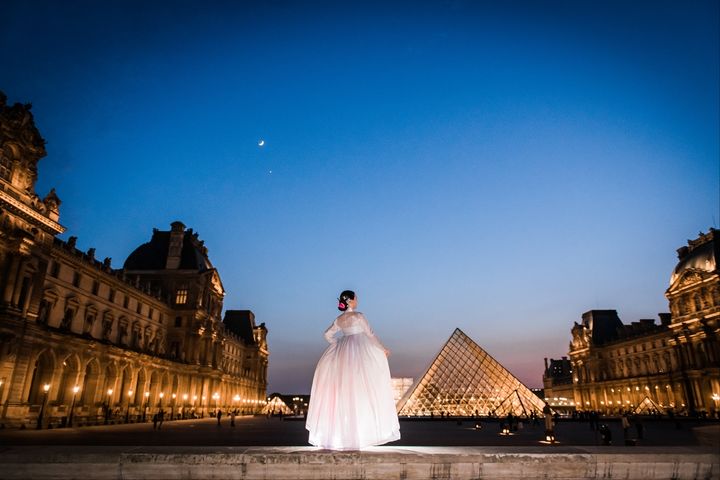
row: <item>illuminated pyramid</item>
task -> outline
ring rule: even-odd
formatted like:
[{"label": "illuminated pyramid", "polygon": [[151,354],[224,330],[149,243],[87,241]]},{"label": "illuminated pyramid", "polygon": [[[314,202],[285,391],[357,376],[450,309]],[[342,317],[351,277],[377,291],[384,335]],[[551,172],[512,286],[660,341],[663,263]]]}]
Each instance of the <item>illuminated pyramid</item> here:
[{"label": "illuminated pyramid", "polygon": [[442,415],[463,416],[479,415],[486,416],[504,416],[511,412],[515,415],[529,415],[533,411],[541,417],[545,403],[534,394],[496,360],[459,329],[455,330],[425,373],[408,391],[397,404],[398,414],[402,416],[438,416]]}]

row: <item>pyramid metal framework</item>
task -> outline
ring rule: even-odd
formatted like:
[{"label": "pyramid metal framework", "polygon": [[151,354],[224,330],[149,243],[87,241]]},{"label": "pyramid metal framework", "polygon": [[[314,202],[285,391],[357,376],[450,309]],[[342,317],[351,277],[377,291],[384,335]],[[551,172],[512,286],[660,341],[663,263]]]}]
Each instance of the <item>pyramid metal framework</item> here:
[{"label": "pyramid metal framework", "polygon": [[516,416],[530,415],[532,411],[541,416],[545,403],[533,393],[489,354],[457,327],[425,373],[397,404],[398,414],[402,416],[439,416],[443,415],[460,416],[504,416],[511,412]]}]

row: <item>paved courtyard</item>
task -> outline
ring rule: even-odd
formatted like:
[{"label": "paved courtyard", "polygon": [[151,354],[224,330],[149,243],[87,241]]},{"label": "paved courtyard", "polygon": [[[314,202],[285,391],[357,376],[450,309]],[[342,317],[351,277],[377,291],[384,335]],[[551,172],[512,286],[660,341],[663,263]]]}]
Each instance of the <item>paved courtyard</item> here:
[{"label": "paved courtyard", "polygon": [[[246,416],[236,418],[236,427],[231,427],[229,419],[223,418],[222,425],[218,427],[216,420],[211,418],[165,422],[160,429],[154,431],[152,423],[35,430],[20,430],[8,429],[0,430],[0,443],[7,446],[34,445],[198,446],[308,446],[304,421],[298,420]],[[508,435],[500,435],[500,424],[494,420],[482,421],[480,430],[475,428],[475,422],[467,420],[459,423],[455,420],[436,419],[432,421],[401,420],[401,439],[388,445],[403,446],[531,446],[543,445],[544,433],[542,425],[535,426],[529,425]],[[637,444],[643,446],[689,446],[698,444],[691,428],[710,423],[685,420],[678,423],[667,420],[643,421],[644,439],[638,439]],[[601,445],[600,435],[595,431],[591,430],[587,422],[559,421],[556,427],[557,444],[582,446]],[[604,421],[611,429],[614,446],[625,445],[619,420],[608,419]],[[632,427],[631,438],[638,438],[636,430]]]}]

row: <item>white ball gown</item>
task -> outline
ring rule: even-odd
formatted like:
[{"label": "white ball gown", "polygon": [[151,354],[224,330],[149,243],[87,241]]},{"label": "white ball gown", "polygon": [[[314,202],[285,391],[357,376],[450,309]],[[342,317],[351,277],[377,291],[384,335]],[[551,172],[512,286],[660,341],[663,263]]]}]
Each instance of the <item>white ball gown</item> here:
[{"label": "white ball gown", "polygon": [[[394,402],[389,368],[384,347],[376,337],[362,313],[349,309],[335,319],[324,335],[330,345],[319,360],[314,375],[306,423],[310,444],[331,450],[354,450],[398,440],[400,436],[398,419]],[[341,330],[342,336],[334,337]]]}]

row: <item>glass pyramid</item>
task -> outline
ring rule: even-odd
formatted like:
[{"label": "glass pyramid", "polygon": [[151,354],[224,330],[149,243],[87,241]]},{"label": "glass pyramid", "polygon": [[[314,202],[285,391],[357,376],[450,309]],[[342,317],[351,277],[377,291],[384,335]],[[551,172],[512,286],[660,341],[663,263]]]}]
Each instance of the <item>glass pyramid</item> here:
[{"label": "glass pyramid", "polygon": [[525,386],[505,368],[457,327],[424,374],[397,403],[398,414],[402,416],[439,416],[443,415],[460,416],[505,416],[511,412],[515,415],[530,415],[533,411],[541,417],[545,403]]},{"label": "glass pyramid", "polygon": [[660,413],[665,411],[665,409],[659,405],[648,396],[646,395],[644,398],[633,411],[636,414],[640,414],[647,415]]}]

